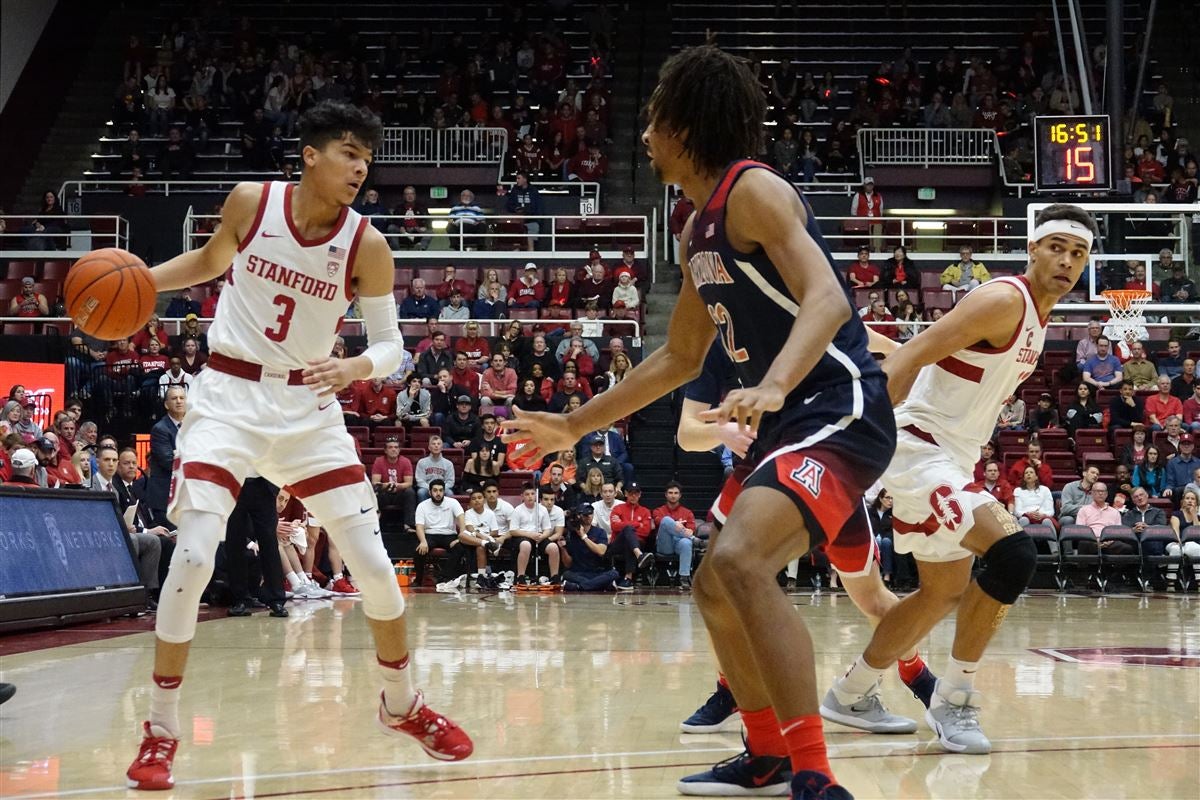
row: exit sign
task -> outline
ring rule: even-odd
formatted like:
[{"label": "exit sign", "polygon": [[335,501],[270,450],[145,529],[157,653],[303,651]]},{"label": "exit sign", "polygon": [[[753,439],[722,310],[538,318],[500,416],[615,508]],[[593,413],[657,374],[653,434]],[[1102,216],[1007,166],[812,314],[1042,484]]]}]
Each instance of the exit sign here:
[{"label": "exit sign", "polygon": [[448,189],[444,186],[435,186],[430,188],[430,198],[434,200],[445,200],[448,196]]},{"label": "exit sign", "polygon": [[925,201],[933,201],[936,197],[936,191],[934,187],[920,187],[918,189],[917,196],[918,200]]}]

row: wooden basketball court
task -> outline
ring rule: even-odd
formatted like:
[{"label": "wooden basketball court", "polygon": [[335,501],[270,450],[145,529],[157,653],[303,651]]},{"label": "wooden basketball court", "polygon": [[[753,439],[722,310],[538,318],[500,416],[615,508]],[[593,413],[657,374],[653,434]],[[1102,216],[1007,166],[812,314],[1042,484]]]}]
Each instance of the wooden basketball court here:
[{"label": "wooden basketball court", "polygon": [[[432,705],[456,718],[475,738],[476,754],[464,763],[444,764],[429,760],[416,746],[383,736],[373,725],[380,686],[365,620],[356,599],[290,604],[291,618],[216,618],[199,625],[183,689],[184,740],[176,760],[176,789],[152,796],[188,798],[675,798],[675,781],[741,750],[738,735],[681,735],[677,724],[713,690],[714,664],[698,609],[687,594],[641,592],[625,596],[409,595],[410,633],[419,681]],[[990,757],[947,755],[934,746],[923,722],[916,735],[877,737],[829,725],[826,732],[837,777],[860,798],[1196,798],[1200,777],[1200,621],[1196,600],[1177,596],[1103,598],[1045,595],[1021,599],[994,642],[979,678],[985,697],[983,724],[995,747]],[[0,708],[0,797],[136,797],[124,787],[124,770],[136,752],[138,726],[147,713],[153,634],[129,620],[83,631],[49,633],[20,644],[0,637],[0,677],[19,686],[16,697]],[[797,594],[792,597],[813,630],[822,685],[860,653],[870,630],[845,596]],[[922,709],[892,673],[885,683],[884,697],[894,711],[919,718]],[[945,662],[953,627],[943,622],[921,649],[936,672]]]}]

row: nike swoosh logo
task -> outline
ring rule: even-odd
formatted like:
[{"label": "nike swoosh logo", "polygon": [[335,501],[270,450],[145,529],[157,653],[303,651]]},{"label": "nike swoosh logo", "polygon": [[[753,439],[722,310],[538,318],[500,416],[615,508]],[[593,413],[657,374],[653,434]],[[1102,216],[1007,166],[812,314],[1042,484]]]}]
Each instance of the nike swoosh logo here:
[{"label": "nike swoosh logo", "polygon": [[360,508],[360,514],[366,514],[372,511],[372,509],[368,507],[369,508]]},{"label": "nike swoosh logo", "polygon": [[755,787],[762,787],[776,777],[780,767],[778,765],[763,776],[752,776],[752,782]]},{"label": "nike swoosh logo", "polygon": [[376,529],[373,533],[373,535],[378,536],[380,535],[381,531],[378,529]]},{"label": "nike swoosh logo", "polygon": [[264,232],[261,234],[263,238],[282,238],[282,235]]},{"label": "nike swoosh logo", "polygon": [[318,411],[322,411],[330,407],[335,403],[331,402],[326,404],[318,406]]},{"label": "nike swoosh logo", "polygon": [[818,392],[813,395],[804,399],[802,404],[806,405],[811,404],[822,392]]}]

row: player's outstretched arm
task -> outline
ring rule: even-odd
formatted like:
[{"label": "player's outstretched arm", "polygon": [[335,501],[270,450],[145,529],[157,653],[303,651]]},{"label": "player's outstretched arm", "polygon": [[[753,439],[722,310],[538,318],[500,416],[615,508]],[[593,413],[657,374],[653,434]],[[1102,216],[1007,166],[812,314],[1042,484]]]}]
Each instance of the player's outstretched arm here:
[{"label": "player's outstretched arm", "polygon": [[615,421],[634,413],[699,374],[702,368],[705,355],[715,336],[715,328],[690,276],[687,266],[686,243],[690,238],[692,223],[689,219],[680,238],[680,258],[683,271],[681,291],[669,323],[666,343],[628,373],[625,379],[567,415],[538,412],[524,412],[514,408],[514,418],[503,422],[505,442],[532,442],[528,457],[542,456],[573,447],[586,433],[607,427]]},{"label": "player's outstretched arm", "polygon": [[724,422],[732,419],[755,431],[764,413],[781,409],[788,393],[801,382],[822,357],[840,327],[854,313],[836,276],[829,267],[826,255],[804,229],[807,217],[803,203],[792,187],[779,177],[764,170],[750,170],[735,184],[727,203],[726,231],[732,245],[748,253],[760,246],[776,267],[795,301],[780,295],[780,303],[794,305],[796,318],[783,347],[758,386],[729,392],[719,409],[706,413],[704,418]]},{"label": "player's outstretched arm", "polygon": [[152,269],[151,274],[154,279],[157,292],[174,291],[204,283],[223,275],[230,267],[243,237],[247,235],[256,215],[263,188],[261,183],[239,183],[228,195],[222,207],[221,223],[214,234],[198,249],[181,254]]},{"label": "player's outstretched arm", "polygon": [[884,360],[883,368],[888,377],[889,396],[895,406],[907,397],[919,370],[961,350],[983,342],[994,347],[1003,346],[1010,340],[1024,313],[1024,302],[1020,290],[1004,282],[985,285],[966,295],[949,313],[898,349]]},{"label": "player's outstretched arm", "polygon": [[709,410],[710,406],[700,401],[684,398],[677,430],[677,441],[680,448],[686,451],[697,452],[706,452],[721,446],[728,446],[731,451],[738,456],[744,458],[756,437],[755,433],[744,429],[731,422],[723,424],[703,421],[701,414]]}]

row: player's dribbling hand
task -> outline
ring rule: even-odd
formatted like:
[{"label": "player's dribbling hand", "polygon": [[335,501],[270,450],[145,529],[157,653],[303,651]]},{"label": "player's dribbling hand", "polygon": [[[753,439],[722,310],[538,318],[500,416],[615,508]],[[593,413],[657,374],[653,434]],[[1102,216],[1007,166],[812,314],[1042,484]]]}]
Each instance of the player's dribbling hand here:
[{"label": "player's dribbling hand", "polygon": [[757,431],[744,429],[732,421],[724,424],[717,424],[717,432],[722,442],[732,453],[740,458],[745,458],[750,447],[757,438]]},{"label": "player's dribbling hand", "polygon": [[303,382],[321,397],[333,395],[350,385],[358,377],[354,373],[352,360],[328,357],[320,360],[309,360],[310,366],[303,371]]},{"label": "player's dribbling hand", "polygon": [[502,441],[506,443],[528,443],[521,453],[523,459],[541,458],[568,449],[573,449],[579,438],[572,431],[566,415],[543,412],[530,412],[512,407],[513,417],[502,422]]},{"label": "player's dribbling hand", "polygon": [[786,396],[783,391],[771,386],[761,385],[756,387],[731,391],[719,407],[700,413],[700,418],[707,422],[716,422],[722,425],[732,422],[737,428],[745,433],[757,432],[764,414],[780,410],[783,406]]}]

